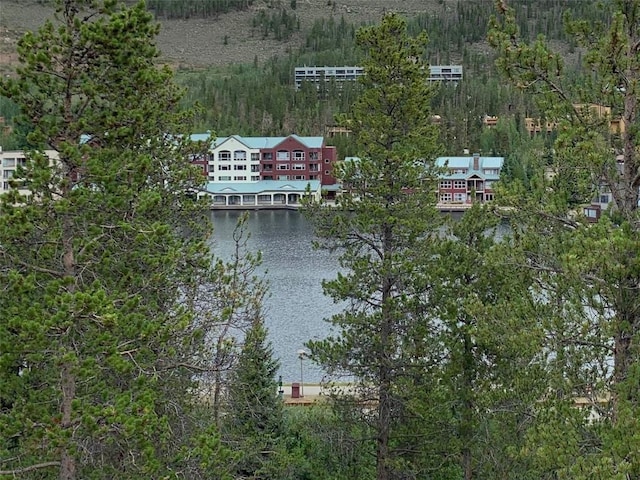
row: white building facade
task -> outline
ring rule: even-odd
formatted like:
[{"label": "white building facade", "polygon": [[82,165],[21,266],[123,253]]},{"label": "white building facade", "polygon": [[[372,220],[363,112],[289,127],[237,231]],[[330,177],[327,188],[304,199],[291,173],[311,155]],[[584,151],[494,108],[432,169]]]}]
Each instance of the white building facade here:
[{"label": "white building facade", "polygon": [[[333,66],[335,67],[304,66],[294,68],[294,81],[296,90],[299,90],[304,82],[308,82],[318,86],[323,83],[332,81],[339,83],[346,81],[354,81],[365,73],[363,67],[353,66]],[[457,82],[463,79],[463,65],[429,65],[429,81]]]},{"label": "white building facade", "polygon": [[[21,188],[21,182],[18,180],[11,182],[18,170],[27,166],[28,159],[26,153],[20,150],[5,151],[0,148],[0,194],[6,193],[13,188],[18,188],[19,193],[26,196],[30,195],[30,191],[25,188]],[[59,159],[58,152],[53,150],[45,150],[44,153],[49,157],[51,165]]]},{"label": "white building facade", "polygon": [[260,149],[250,145],[237,136],[231,136],[216,140],[212,143],[209,157],[208,180],[214,182],[252,182],[260,180]]}]

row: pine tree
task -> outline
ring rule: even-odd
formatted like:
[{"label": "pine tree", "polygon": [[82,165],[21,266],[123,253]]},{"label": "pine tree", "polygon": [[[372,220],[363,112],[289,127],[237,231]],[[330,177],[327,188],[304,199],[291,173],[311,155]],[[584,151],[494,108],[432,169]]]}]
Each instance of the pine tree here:
[{"label": "pine tree", "polygon": [[241,474],[256,478],[264,464],[268,459],[267,454],[272,450],[282,431],[283,413],[283,403],[278,391],[278,384],[275,377],[279,368],[279,362],[274,358],[271,346],[267,339],[267,331],[260,316],[257,316],[246,334],[240,355],[232,373],[229,384],[228,409],[224,427],[229,445],[242,452],[242,457],[239,461],[238,469]]},{"label": "pine tree", "polygon": [[[189,166],[188,155],[197,149],[187,140],[192,116],[177,109],[182,92],[172,83],[170,70],[154,64],[158,53],[153,41],[159,29],[142,3],[127,9],[114,1],[62,0],[57,2],[56,18],[20,39],[18,79],[2,79],[0,93],[20,106],[24,122],[30,126],[28,164],[20,176],[32,195],[23,198],[16,189],[2,197],[0,208],[0,360],[0,470],[2,474],[43,478],[161,478],[180,468],[179,454],[202,425],[191,423],[189,413],[197,397],[197,373],[208,368],[205,342],[210,324],[197,319],[191,305],[200,285],[210,282],[211,258],[206,241],[210,231],[200,206],[190,195],[202,178]],[[54,150],[60,159],[50,162],[43,149]]]},{"label": "pine tree", "polygon": [[422,250],[427,249],[441,222],[435,207],[435,171],[433,164],[435,148],[435,130],[430,120],[429,105],[433,93],[427,79],[429,71],[422,55],[427,36],[409,37],[405,21],[397,14],[387,14],[379,25],[360,29],[357,34],[357,44],[365,50],[364,75],[361,79],[362,93],[340,123],[352,131],[358,159],[345,161],[334,168],[348,192],[338,198],[335,207],[311,206],[309,216],[314,223],[321,247],[340,250],[343,273],[324,284],[325,292],[337,301],[345,301],[348,306],[343,313],[334,316],[331,321],[336,328],[336,336],[309,344],[313,357],[332,374],[354,376],[359,386],[358,396],[375,404],[375,414],[370,413],[370,403],[361,404],[362,419],[371,424],[378,480],[397,478],[410,469],[410,454],[403,455],[403,448],[396,448],[401,425],[411,416],[406,402],[408,392],[398,388],[421,367],[423,358],[416,351],[426,347],[427,320],[421,315],[421,294],[414,281],[424,264]]},{"label": "pine tree", "polygon": [[[531,275],[525,270],[503,259],[513,257],[510,244],[502,241],[500,219],[492,210],[492,205],[474,204],[461,218],[451,224],[447,237],[438,244],[437,265],[425,273],[427,282],[432,285],[429,296],[430,308],[439,321],[437,336],[441,350],[437,381],[434,374],[425,378],[424,393],[430,390],[428,382],[439,385],[443,407],[433,406],[428,396],[423,394],[425,416],[434,417],[430,410],[439,413],[433,425],[422,425],[438,440],[440,457],[459,459],[458,466],[464,479],[520,476],[524,471],[517,462],[513,462],[504,443],[515,449],[525,441],[519,425],[525,423],[533,405],[546,393],[546,384],[535,364],[543,340],[535,322],[535,303],[531,295]],[[521,335],[524,328],[528,334],[525,338]],[[498,424],[502,430],[494,431]],[[440,424],[440,430],[433,429]]]},{"label": "pine tree", "polygon": [[[543,35],[530,44],[521,41],[513,10],[502,1],[489,38],[499,55],[498,66],[510,81],[535,98],[546,118],[558,123],[558,135],[554,145],[552,161],[536,170],[528,190],[509,188],[503,197],[512,209],[512,227],[516,235],[516,249],[526,254],[526,266],[537,275],[539,305],[547,312],[538,322],[547,340],[540,359],[545,366],[550,393],[539,405],[538,423],[529,435],[536,448],[528,451],[543,475],[553,475],[557,478],[640,478],[640,440],[637,434],[640,415],[640,392],[638,388],[640,327],[640,216],[640,160],[638,148],[638,82],[640,78],[640,3],[636,0],[603,2],[598,22],[565,16],[568,32],[584,50],[588,76],[576,79],[568,74],[561,55],[551,49]],[[611,192],[612,204],[598,219],[587,220],[582,209],[601,193]],[[622,130],[614,130],[611,121],[616,117],[621,118]],[[588,403],[580,410],[574,407],[576,400]],[[603,107],[611,108],[609,115],[602,115]]]}]

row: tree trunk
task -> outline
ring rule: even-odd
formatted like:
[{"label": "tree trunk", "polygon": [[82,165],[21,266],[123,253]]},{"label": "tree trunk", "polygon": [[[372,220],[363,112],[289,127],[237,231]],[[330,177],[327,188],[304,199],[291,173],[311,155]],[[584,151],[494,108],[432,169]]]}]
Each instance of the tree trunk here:
[{"label": "tree trunk", "polygon": [[[62,366],[61,375],[61,429],[65,433],[73,428],[73,409],[72,405],[76,394],[76,380],[72,361],[65,359]],[[73,237],[74,239],[73,221],[68,213],[63,218],[63,228],[62,237],[63,253],[62,260],[64,273],[66,277],[73,279],[68,288],[69,293],[73,293],[77,290],[76,277],[76,268]],[[60,461],[60,480],[74,480],[76,476],[76,460],[72,452],[72,432],[63,443]],[[67,175],[69,182],[63,192],[63,197],[67,198],[71,193],[69,185],[73,185],[73,171],[69,167]],[[66,335],[72,335],[74,325],[62,336],[63,340]]]},{"label": "tree trunk", "polygon": [[621,287],[620,305],[615,320],[617,327],[614,337],[614,382],[615,388],[612,395],[613,409],[613,419],[614,423],[619,419],[620,403],[629,401],[637,406],[640,401],[640,396],[637,389],[637,385],[631,385],[627,383],[635,381],[629,375],[633,364],[637,361],[637,348],[635,344],[640,328],[640,317],[633,314],[637,306],[637,294],[634,288],[629,288],[633,284],[637,284],[637,279],[629,279],[627,283]]},{"label": "tree trunk", "polygon": [[[61,389],[62,393],[61,412],[62,416],[61,421],[61,429],[67,430],[72,428],[72,403],[75,397],[76,383],[75,376],[72,370],[72,366],[69,362],[65,362],[62,368],[61,377]],[[60,480],[75,480],[76,465],[75,458],[71,452],[70,445],[66,442],[61,453],[60,464]]]},{"label": "tree trunk", "polygon": [[[640,330],[640,320],[637,297],[638,277],[632,272],[622,281],[617,294],[618,304],[614,337],[614,381],[616,388],[612,395],[614,423],[619,417],[620,400],[632,401],[636,406],[640,400],[636,386],[623,385],[629,380],[629,370],[637,359],[637,336]],[[640,224],[637,213],[640,200],[640,161],[637,148],[637,131],[635,126],[638,120],[638,101],[636,90],[627,80],[624,85],[625,91],[622,116],[624,127],[622,152],[623,156],[622,194],[618,191],[618,205],[624,218],[628,221],[636,237],[640,232]],[[637,19],[634,13],[629,11],[625,12],[629,19],[629,42],[636,47],[628,54],[636,56],[640,42],[636,29]],[[623,78],[638,80],[639,73],[636,67],[627,69]],[[621,259],[626,264],[635,261],[630,259]],[[627,391],[626,395],[620,397],[620,390]],[[629,254],[637,258],[638,251]]]},{"label": "tree trunk", "polygon": [[[391,370],[390,359],[392,352],[390,351],[393,346],[392,337],[393,320],[389,304],[393,283],[390,273],[387,273],[382,283],[382,292],[381,305],[382,309],[380,334],[379,369],[379,396],[377,428],[376,464],[377,480],[391,480],[390,451],[389,445],[391,418]],[[391,259],[393,231],[391,227],[387,225],[384,229],[383,254],[383,264],[387,264]]]},{"label": "tree trunk", "polygon": [[390,471],[389,458],[390,454],[389,449],[390,425],[391,418],[390,399],[390,384],[387,368],[384,366],[380,368],[381,380],[379,391],[378,419],[377,424],[376,468],[376,480],[390,480],[391,476]]},{"label": "tree trunk", "polygon": [[463,336],[463,369],[462,374],[463,378],[462,407],[460,434],[462,445],[462,464],[464,475],[464,480],[471,480],[473,475],[471,446],[473,433],[473,371],[474,365],[472,341],[469,334],[465,332]]}]

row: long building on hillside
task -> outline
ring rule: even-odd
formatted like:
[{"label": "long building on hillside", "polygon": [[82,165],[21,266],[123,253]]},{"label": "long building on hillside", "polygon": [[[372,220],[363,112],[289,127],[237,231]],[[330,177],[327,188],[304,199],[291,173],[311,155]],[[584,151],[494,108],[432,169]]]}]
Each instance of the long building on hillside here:
[{"label": "long building on hillside", "polygon": [[[346,81],[353,81],[364,74],[364,68],[356,66],[339,66],[333,67],[306,66],[302,67],[296,67],[294,73],[295,90],[299,90],[304,82],[309,82],[318,86],[324,82],[329,82],[333,81],[338,83]],[[431,65],[429,68],[429,81],[451,81],[456,82],[463,80],[463,67],[460,65]]]}]

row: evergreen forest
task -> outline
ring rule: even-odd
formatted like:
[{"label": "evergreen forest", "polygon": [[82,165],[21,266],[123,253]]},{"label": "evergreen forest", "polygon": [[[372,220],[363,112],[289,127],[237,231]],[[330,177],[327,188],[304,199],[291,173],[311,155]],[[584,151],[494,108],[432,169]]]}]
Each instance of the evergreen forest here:
[{"label": "evergreen forest", "polygon": [[[575,1],[515,0],[440,2],[443,10],[407,18],[390,10],[373,24],[352,25],[333,17],[314,23],[300,49],[270,60],[219,68],[173,70],[157,64],[158,17],[203,18],[252,7],[253,1],[214,0],[178,1],[54,0],[58,15],[19,40],[17,75],[0,79],[0,111],[12,128],[0,140],[4,149],[21,148],[27,153],[0,202],[0,478],[47,479],[392,480],[640,480],[640,69],[640,0]],[[317,236],[314,246],[337,255],[341,273],[323,282],[324,294],[345,308],[328,319],[333,331],[326,339],[308,339],[306,354],[326,372],[325,395],[311,406],[286,406],[264,317],[270,278],[258,274],[262,254],[250,251],[244,216],[233,233],[234,254],[224,260],[211,253],[209,204],[193,195],[202,187],[202,173],[189,162],[209,148],[188,135],[210,129],[215,135],[324,135],[330,125],[350,130],[349,137],[333,137],[342,156],[358,157],[333,165],[345,189],[333,202],[307,199],[301,209]],[[443,170],[435,158],[466,151],[507,158],[493,202],[475,203],[456,221],[438,211],[436,193]],[[359,65],[366,72],[356,83],[294,87],[293,68],[303,65]],[[272,2],[270,14],[255,17],[255,30],[284,42],[298,29],[296,2]],[[429,82],[429,65],[463,64],[464,79],[456,83]],[[554,125],[550,131],[531,136],[524,125],[528,116]],[[583,209],[605,193],[610,200],[593,218]],[[593,103],[611,108],[606,115],[596,114]],[[486,115],[499,117],[491,129],[483,122]]]}]

